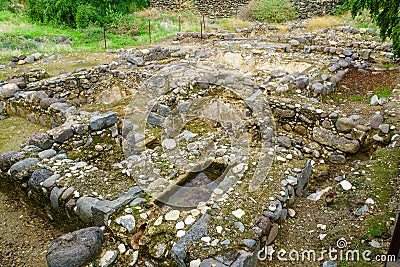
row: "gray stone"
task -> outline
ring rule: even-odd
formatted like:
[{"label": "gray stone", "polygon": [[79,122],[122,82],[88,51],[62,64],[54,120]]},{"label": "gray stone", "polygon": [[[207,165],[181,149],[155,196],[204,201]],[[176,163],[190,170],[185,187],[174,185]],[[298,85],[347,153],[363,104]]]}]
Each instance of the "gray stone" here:
[{"label": "gray stone", "polygon": [[36,61],[41,59],[42,58],[42,54],[40,53],[35,53],[31,55],[35,58],[33,59],[36,60]]},{"label": "gray stone", "polygon": [[272,212],[268,210],[264,211],[263,215],[269,218],[273,221],[276,221],[280,219],[282,212],[282,205],[280,201],[278,200],[271,202],[271,204],[275,204],[276,208],[273,212]]},{"label": "gray stone", "polygon": [[63,236],[51,242],[48,248],[46,256],[47,263],[49,267],[74,267],[85,266],[97,258],[101,252],[102,245],[104,241],[104,237],[102,229],[97,227],[90,227],[73,232]]},{"label": "gray stone", "polygon": [[61,193],[61,192],[60,188],[56,187],[55,187],[51,190],[50,195],[50,201],[51,205],[54,210],[58,210],[59,208],[59,206],[58,199]]},{"label": "gray stone", "polygon": [[167,248],[167,244],[165,243],[160,243],[154,246],[155,254],[154,252],[154,257],[158,258],[162,258],[164,255]]},{"label": "gray stone", "polygon": [[16,64],[18,63],[10,61],[7,65],[9,66],[7,67],[14,68],[18,65]]},{"label": "gray stone", "polygon": [[92,209],[100,200],[96,198],[90,197],[82,197],[78,199],[77,204],[77,213],[82,220],[86,223],[91,223],[93,218],[93,214]]},{"label": "gray stone", "polygon": [[339,118],[336,122],[336,127],[338,131],[343,132],[349,132],[354,128],[355,124],[355,122],[350,118]]},{"label": "gray stone", "polygon": [[53,140],[51,138],[49,134],[45,133],[34,133],[31,137],[28,142],[29,145],[33,145],[38,147],[44,150],[51,148],[53,144]]},{"label": "gray stone", "polygon": [[28,56],[25,58],[25,62],[28,63],[33,63],[35,60],[36,59],[32,56]]},{"label": "gray stone", "polygon": [[73,137],[74,135],[71,125],[65,124],[64,125],[54,128],[48,131],[48,134],[52,136],[55,142],[59,143],[63,143],[67,141]]},{"label": "gray stone", "polygon": [[332,147],[339,150],[343,152],[354,153],[356,153],[360,147],[360,143],[356,140],[350,140],[346,138],[338,136],[335,135],[331,133],[324,129],[317,127],[313,129],[313,137],[314,141],[318,142],[318,143]]},{"label": "gray stone", "polygon": [[[206,259],[201,262],[200,267],[211,267],[209,266],[218,267],[226,267],[230,265],[226,265],[216,260],[211,258],[212,259]],[[185,265],[184,265],[182,266],[187,266]]]},{"label": "gray stone", "polygon": [[387,134],[389,132],[390,128],[389,124],[383,124],[379,125],[379,128],[382,133]]},{"label": "gray stone", "polygon": [[141,198],[139,197],[135,199],[129,204],[131,207],[146,203],[147,203],[147,200],[145,198]]},{"label": "gray stone", "polygon": [[355,216],[360,217],[358,216],[365,215],[363,214],[369,211],[369,209],[367,205],[366,205],[362,206],[361,208],[355,212]]},{"label": "gray stone", "polygon": [[37,191],[40,191],[41,187],[40,184],[50,177],[53,173],[49,170],[45,169],[40,168],[42,169],[38,169],[33,172],[29,180],[28,181],[28,185],[33,188]]},{"label": "gray stone", "polygon": [[361,58],[365,60],[368,60],[370,57],[370,55],[372,51],[371,49],[365,49],[361,51]]},{"label": "gray stone", "polygon": [[235,222],[234,224],[235,228],[239,230],[239,231],[243,233],[245,231],[245,227],[243,223],[241,222]]},{"label": "gray stone", "polygon": [[60,198],[65,201],[66,200],[73,194],[74,190],[75,190],[73,186],[71,186],[67,188],[62,194]]},{"label": "gray stone", "polygon": [[370,125],[372,129],[379,129],[379,127],[383,122],[383,116],[381,114],[377,114],[373,116],[370,122]]},{"label": "gray stone", "polygon": [[303,193],[307,187],[310,177],[312,173],[312,160],[308,160],[305,167],[302,171],[302,172],[297,175],[298,184],[297,187],[296,191],[296,195],[301,196],[303,195]]},{"label": "gray stone", "polygon": [[94,222],[97,226],[101,226],[106,225],[109,218],[113,213],[123,206],[129,203],[134,199],[138,197],[142,192],[141,188],[137,186],[131,188],[128,192],[122,194],[116,199],[111,201],[107,200],[97,202],[95,206],[92,209]]},{"label": "gray stone", "polygon": [[105,113],[105,114],[93,116],[90,120],[90,121],[89,125],[91,130],[96,131],[101,130],[108,127],[113,125],[114,124],[118,121],[118,118],[115,112],[111,112],[112,111]]},{"label": "gray stone", "polygon": [[331,261],[327,261],[323,263],[322,267],[337,267],[337,264],[335,262]]},{"label": "gray stone", "polygon": [[321,94],[324,88],[324,85],[320,83],[316,83],[312,85],[312,90],[315,92],[313,93]]},{"label": "gray stone", "polygon": [[207,222],[210,218],[209,214],[204,214],[186,233],[177,243],[175,243],[171,250],[171,255],[173,259],[177,262],[178,266],[182,267],[186,266],[185,262],[188,256],[188,252],[186,250],[187,245],[198,240],[202,237],[208,235],[208,226]]},{"label": "gray stone", "polygon": [[282,70],[272,70],[270,74],[272,78],[279,78],[284,76],[288,73],[286,71]]},{"label": "gray stone", "polygon": [[161,126],[163,122],[163,118],[160,116],[152,112],[150,112],[148,116],[147,121],[149,124],[157,126]]},{"label": "gray stone", "polygon": [[48,159],[56,155],[58,153],[53,149],[48,149],[43,151],[38,154],[38,157],[42,159]]},{"label": "gray stone", "polygon": [[87,132],[89,128],[89,125],[87,124],[75,123],[71,125],[73,132],[79,135],[81,135]]},{"label": "gray stone", "polygon": [[229,266],[234,267],[257,267],[259,262],[258,259],[259,246],[253,251],[247,251],[241,250],[239,251],[239,255],[235,262],[231,265]]},{"label": "gray stone", "polygon": [[38,152],[42,151],[42,149],[36,146],[32,145],[27,145],[29,146],[24,146],[21,150],[21,151],[29,153],[38,153]]},{"label": "gray stone", "polygon": [[228,239],[224,240],[221,242],[221,245],[230,245],[231,241]]},{"label": "gray stone", "polygon": [[24,153],[18,152],[6,152],[0,155],[0,170],[4,172],[8,171],[11,166],[16,163],[24,157]]},{"label": "gray stone", "polygon": [[48,178],[43,182],[42,186],[47,188],[53,186],[57,180],[58,179],[61,177],[59,174],[55,174],[53,175]]},{"label": "gray stone", "polygon": [[113,264],[116,260],[118,255],[118,252],[115,250],[108,250],[103,256],[100,260],[99,266],[102,267],[106,267],[113,266]]},{"label": "gray stone", "polygon": [[252,239],[243,239],[242,241],[245,246],[249,248],[253,248],[257,243],[257,241]]},{"label": "gray stone", "polygon": [[221,263],[223,263],[228,266],[230,266],[235,262],[239,255],[239,252],[236,250],[231,250],[229,251],[225,251],[224,253],[214,256],[214,259]]},{"label": "gray stone", "polygon": [[35,158],[27,158],[25,159],[20,161],[12,165],[9,170],[10,175],[17,179],[17,180],[21,180],[29,175],[29,171],[37,164],[39,160]]},{"label": "gray stone", "polygon": [[114,221],[118,224],[119,224],[125,228],[130,232],[134,230],[136,224],[135,219],[133,215],[126,215],[124,216],[119,217]]},{"label": "gray stone", "polygon": [[276,142],[280,145],[287,148],[291,148],[292,146],[291,139],[289,137],[285,136],[277,136],[275,139]]},{"label": "gray stone", "polygon": [[55,98],[50,98],[46,97],[41,99],[39,104],[41,108],[47,110],[52,104],[59,103],[65,103],[66,99],[62,98],[63,99]]},{"label": "gray stone", "polygon": [[335,151],[336,152],[331,153],[328,158],[330,162],[334,163],[335,164],[342,164],[346,163],[346,157],[342,154],[340,154]]},{"label": "gray stone", "polygon": [[297,40],[295,39],[293,39],[289,41],[289,44],[292,46],[299,46],[300,44],[301,43]]},{"label": "gray stone", "polygon": [[16,92],[19,91],[19,87],[14,83],[9,83],[11,84],[6,84],[1,87],[0,88],[0,98],[7,99],[13,97]]},{"label": "gray stone", "polygon": [[341,68],[345,68],[349,67],[350,63],[345,60],[339,60],[338,64]]},{"label": "gray stone", "polygon": [[373,105],[379,105],[380,103],[379,99],[377,95],[374,95],[371,99],[370,104]]},{"label": "gray stone", "polygon": [[143,57],[137,57],[133,55],[129,55],[127,58],[127,61],[135,66],[143,66],[145,61]]}]

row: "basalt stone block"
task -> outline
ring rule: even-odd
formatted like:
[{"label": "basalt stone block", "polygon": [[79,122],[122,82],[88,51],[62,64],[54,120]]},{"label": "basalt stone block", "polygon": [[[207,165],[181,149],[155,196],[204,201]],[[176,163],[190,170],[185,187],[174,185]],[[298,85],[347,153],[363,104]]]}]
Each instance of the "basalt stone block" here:
[{"label": "basalt stone block", "polygon": [[93,220],[96,225],[99,226],[107,225],[107,222],[110,216],[116,211],[123,206],[129,203],[136,198],[139,197],[143,190],[138,186],[133,187],[127,192],[122,193],[117,199],[111,201],[107,200],[97,202],[92,208]]},{"label": "basalt stone block", "polygon": [[52,139],[58,143],[62,143],[69,140],[70,139],[74,136],[74,132],[71,126],[69,125],[63,125],[58,127],[57,127],[47,132],[54,138]]},{"label": "basalt stone block", "polygon": [[0,170],[4,172],[8,171],[8,170],[12,165],[16,163],[24,157],[24,153],[18,152],[6,152],[0,155]]},{"label": "basalt stone block", "polygon": [[12,165],[9,170],[9,174],[14,178],[18,180],[22,180],[24,177],[28,176],[30,170],[38,163],[38,159],[34,158],[29,158],[22,160]]},{"label": "basalt stone block", "polygon": [[92,209],[100,200],[96,198],[90,197],[82,197],[78,199],[77,204],[77,212],[80,218],[86,223],[91,223],[93,219],[93,214]]},{"label": "basalt stone block", "polygon": [[318,142],[318,143],[332,147],[339,150],[343,152],[354,153],[355,153],[359,150],[360,146],[360,144],[357,140],[353,140],[338,136],[335,135],[324,129],[317,127],[313,129],[313,137],[314,141]]},{"label": "basalt stone block", "polygon": [[296,191],[296,195],[301,196],[306,188],[307,188],[308,183],[312,173],[312,160],[308,160],[306,166],[302,171],[302,172],[298,174],[297,179],[298,183]]},{"label": "basalt stone block", "polygon": [[103,242],[104,242],[104,237],[102,229],[98,227],[90,227],[73,232],[56,239],[50,243],[46,256],[47,263],[49,267],[76,267],[85,266],[94,260],[100,255]]},{"label": "basalt stone block", "polygon": [[36,191],[40,191],[40,183],[42,183],[43,182],[53,174],[50,170],[44,169],[36,169],[32,174],[29,180],[28,181],[28,185],[36,190]]},{"label": "basalt stone block", "polygon": [[89,125],[91,130],[96,131],[101,130],[108,127],[113,125],[114,124],[118,121],[118,118],[115,112],[107,112],[107,113],[100,115],[93,116],[90,120],[90,121]]},{"label": "basalt stone block", "polygon": [[45,97],[40,100],[40,107],[43,109],[47,110],[52,104],[57,103],[65,103],[66,100],[63,98],[51,98]]},{"label": "basalt stone block", "polygon": [[344,118],[339,118],[336,122],[336,127],[338,131],[343,132],[350,132],[355,126],[355,122],[350,118],[342,117]]},{"label": "basalt stone block", "polygon": [[6,84],[1,87],[0,88],[0,98],[5,99],[7,99],[13,97],[15,93],[19,90],[19,87],[14,83],[9,83],[11,84]]},{"label": "basalt stone block", "polygon": [[44,150],[49,149],[51,148],[54,142],[53,141],[49,134],[45,133],[34,133],[28,141],[29,145],[33,145],[38,147]]}]

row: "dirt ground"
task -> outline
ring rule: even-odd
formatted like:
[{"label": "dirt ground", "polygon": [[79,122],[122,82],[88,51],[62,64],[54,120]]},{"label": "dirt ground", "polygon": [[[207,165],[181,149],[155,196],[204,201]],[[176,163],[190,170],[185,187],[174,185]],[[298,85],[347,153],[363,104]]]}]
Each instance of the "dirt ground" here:
[{"label": "dirt ground", "polygon": [[0,191],[0,213],[2,218],[0,222],[0,267],[36,267],[47,266],[45,258],[47,247],[50,241],[63,234],[56,229],[48,222],[39,217],[33,212],[22,204],[20,200],[12,198]]}]

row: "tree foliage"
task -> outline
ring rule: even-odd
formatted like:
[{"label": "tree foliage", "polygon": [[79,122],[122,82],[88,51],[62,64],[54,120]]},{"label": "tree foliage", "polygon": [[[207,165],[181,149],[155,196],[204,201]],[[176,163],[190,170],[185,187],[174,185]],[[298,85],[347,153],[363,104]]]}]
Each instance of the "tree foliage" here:
[{"label": "tree foliage", "polygon": [[355,16],[361,13],[365,9],[369,10],[370,14],[373,19],[377,24],[380,29],[380,35],[383,40],[387,38],[392,38],[393,47],[393,51],[395,55],[400,56],[400,0],[348,0],[351,8],[352,15]]},{"label": "tree foliage", "polygon": [[27,15],[34,21],[44,23],[48,23],[56,25],[61,25],[76,28],[85,28],[92,24],[104,27],[127,14],[128,14],[138,9],[144,8],[148,6],[148,0],[86,0],[88,1],[80,0],[27,0]]},{"label": "tree foliage", "polygon": [[15,12],[19,9],[15,6],[17,6],[17,1],[13,0],[0,0],[0,11],[6,11]]}]

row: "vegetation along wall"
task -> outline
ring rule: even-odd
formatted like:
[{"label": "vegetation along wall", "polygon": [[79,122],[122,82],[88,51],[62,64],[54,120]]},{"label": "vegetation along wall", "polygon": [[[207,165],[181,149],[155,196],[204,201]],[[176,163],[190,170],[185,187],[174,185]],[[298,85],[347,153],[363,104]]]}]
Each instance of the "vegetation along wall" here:
[{"label": "vegetation along wall", "polygon": [[[211,18],[224,18],[236,15],[242,7],[250,2],[249,0],[195,0],[193,5],[193,0],[182,0],[178,1],[174,0],[150,0],[150,6],[161,10],[176,11],[193,6],[201,13]],[[336,7],[340,4],[338,0],[290,0],[297,10],[301,18],[304,18],[328,14]]]}]

